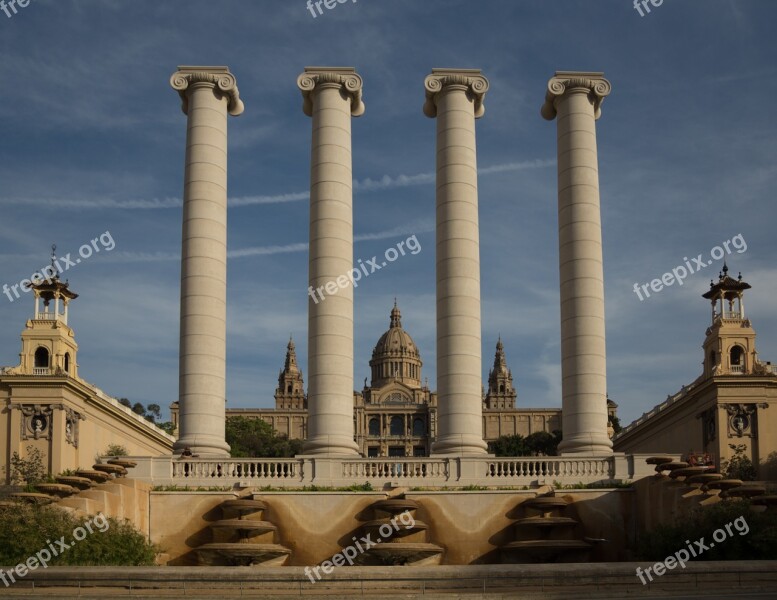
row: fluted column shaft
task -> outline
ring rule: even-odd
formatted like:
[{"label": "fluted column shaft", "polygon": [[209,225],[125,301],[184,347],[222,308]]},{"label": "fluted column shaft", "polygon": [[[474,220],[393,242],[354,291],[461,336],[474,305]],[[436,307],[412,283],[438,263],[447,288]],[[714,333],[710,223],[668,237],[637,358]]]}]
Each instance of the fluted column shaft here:
[{"label": "fluted column shaft", "polygon": [[611,454],[612,443],[608,436],[605,324],[602,242],[597,150],[595,121],[600,117],[602,100],[610,93],[611,86],[601,73],[558,72],[550,81],[542,114],[547,119],[557,118],[558,168],[558,202],[562,383],[562,419],[563,439],[559,447],[562,454]]},{"label": "fluted column shaft", "polygon": [[476,70],[457,70],[435,69],[425,80],[426,96],[425,115],[437,119],[436,196],[436,298],[437,344],[438,434],[431,452],[438,455],[469,455],[486,453],[486,445],[483,439],[482,408],[480,270],[477,173],[475,122],[484,112],[483,101],[489,82]]},{"label": "fluted column shaft", "polygon": [[351,117],[363,115],[364,107],[361,97],[362,79],[350,68],[307,68],[297,81],[304,98],[303,110],[312,120],[310,212],[309,285],[313,290],[322,289],[322,294],[310,294],[308,320],[308,432],[303,453],[311,455],[358,455],[359,450],[354,438],[353,369],[354,363],[353,286],[340,284],[353,267],[353,207],[351,137]]},{"label": "fluted column shaft", "polygon": [[225,441],[226,362],[227,206],[227,114],[240,115],[243,109],[234,78],[226,67],[181,67],[171,78],[171,84],[180,94],[187,119],[187,127],[182,238],[179,386],[180,434],[174,448],[177,452],[189,447],[193,454],[205,457],[224,457],[229,455],[229,447]]}]

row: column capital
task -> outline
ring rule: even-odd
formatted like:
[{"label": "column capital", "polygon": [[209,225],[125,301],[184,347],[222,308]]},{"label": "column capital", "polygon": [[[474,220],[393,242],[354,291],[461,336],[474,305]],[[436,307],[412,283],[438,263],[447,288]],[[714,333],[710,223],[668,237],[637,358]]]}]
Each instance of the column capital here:
[{"label": "column capital", "polygon": [[362,97],[363,80],[352,67],[305,67],[304,72],[297,78],[297,84],[302,93],[303,99],[303,112],[308,116],[312,116],[313,110],[313,103],[312,96],[316,88],[327,85],[339,86],[343,91],[351,97],[351,116],[358,117],[365,113],[365,107]]},{"label": "column capital", "polygon": [[213,88],[217,88],[228,100],[228,112],[235,117],[244,112],[244,105],[240,97],[235,77],[226,66],[179,66],[177,71],[171,76],[170,83],[171,87],[179,92],[182,102],[182,111],[188,115],[188,95],[187,91],[191,85],[198,83],[210,84]]},{"label": "column capital", "polygon": [[588,94],[594,108],[594,116],[597,120],[601,114],[601,105],[604,99],[611,91],[611,83],[603,77],[603,72],[591,72],[557,71],[548,83],[545,101],[541,109],[542,116],[548,120],[553,120],[556,116],[556,100],[571,90],[577,90]]},{"label": "column capital", "polygon": [[426,94],[426,101],[424,105],[424,115],[434,119],[437,115],[436,95],[449,86],[457,86],[467,93],[474,102],[475,118],[481,118],[485,112],[484,103],[485,95],[489,88],[489,81],[482,73],[480,69],[459,69],[433,68],[431,74],[426,77],[424,83]]}]

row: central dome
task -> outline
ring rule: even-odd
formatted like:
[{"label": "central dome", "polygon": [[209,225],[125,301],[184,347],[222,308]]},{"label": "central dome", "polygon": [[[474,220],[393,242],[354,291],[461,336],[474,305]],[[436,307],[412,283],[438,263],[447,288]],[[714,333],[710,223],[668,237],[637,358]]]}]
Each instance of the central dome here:
[{"label": "central dome", "polygon": [[414,387],[420,387],[421,368],[422,364],[418,350],[410,335],[402,328],[400,311],[395,301],[390,318],[390,328],[382,335],[374,348],[370,362],[372,377],[372,387],[380,387],[392,381],[399,381]]}]

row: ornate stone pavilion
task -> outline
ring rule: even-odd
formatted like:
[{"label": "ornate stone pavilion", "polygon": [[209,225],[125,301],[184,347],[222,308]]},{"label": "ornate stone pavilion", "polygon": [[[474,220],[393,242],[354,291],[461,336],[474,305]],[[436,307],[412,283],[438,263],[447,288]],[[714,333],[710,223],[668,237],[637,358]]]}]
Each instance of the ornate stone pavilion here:
[{"label": "ornate stone pavilion", "polygon": [[[429,456],[437,431],[437,393],[430,390],[427,383],[422,383],[422,361],[419,349],[408,332],[403,328],[400,310],[396,303],[391,311],[389,329],[378,339],[369,362],[371,378],[365,378],[363,390],[353,392],[356,443],[364,456],[417,457]],[[503,435],[521,434],[525,436],[538,431],[552,432],[561,428],[561,410],[557,408],[515,408],[517,394],[507,362],[501,337],[497,343],[493,366],[489,373],[487,390],[483,390],[483,438],[489,442]],[[227,409],[225,415],[264,419],[276,432],[292,439],[305,439],[308,415],[303,375],[298,365],[294,342],[289,340],[284,366],[279,374],[274,408]],[[178,407],[176,402],[171,407],[173,422],[177,425]]]},{"label": "ornate stone pavilion", "polygon": [[614,448],[624,453],[666,452],[687,455],[707,455],[720,469],[721,463],[733,455],[731,445],[744,445],[745,453],[759,469],[760,479],[777,480],[777,441],[774,433],[777,426],[777,365],[759,360],[755,345],[756,333],[744,309],[744,292],[752,287],[739,276],[735,279],[728,275],[728,268],[725,264],[717,282],[711,282],[709,290],[702,296],[712,304],[711,321],[703,344],[704,356],[702,373],[692,382],[623,429],[614,441]]}]

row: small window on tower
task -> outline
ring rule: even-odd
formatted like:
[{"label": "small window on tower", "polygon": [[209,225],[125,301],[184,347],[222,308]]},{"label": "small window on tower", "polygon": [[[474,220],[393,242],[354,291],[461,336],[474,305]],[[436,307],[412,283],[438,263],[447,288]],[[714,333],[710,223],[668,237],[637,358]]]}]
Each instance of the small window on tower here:
[{"label": "small window on tower", "polygon": [[743,363],[743,357],[744,353],[742,348],[739,346],[732,346],[730,353],[730,362],[731,366],[741,366]]},{"label": "small window on tower", "polygon": [[47,349],[43,347],[39,347],[35,352],[34,359],[34,366],[37,368],[49,368],[49,353]]},{"label": "small window on tower", "polygon": [[64,368],[65,372],[69,374],[70,372],[70,355],[69,353],[65,353],[64,360]]},{"label": "small window on tower", "polygon": [[500,384],[499,387],[499,393],[503,393],[505,392],[505,388],[504,384]]}]

